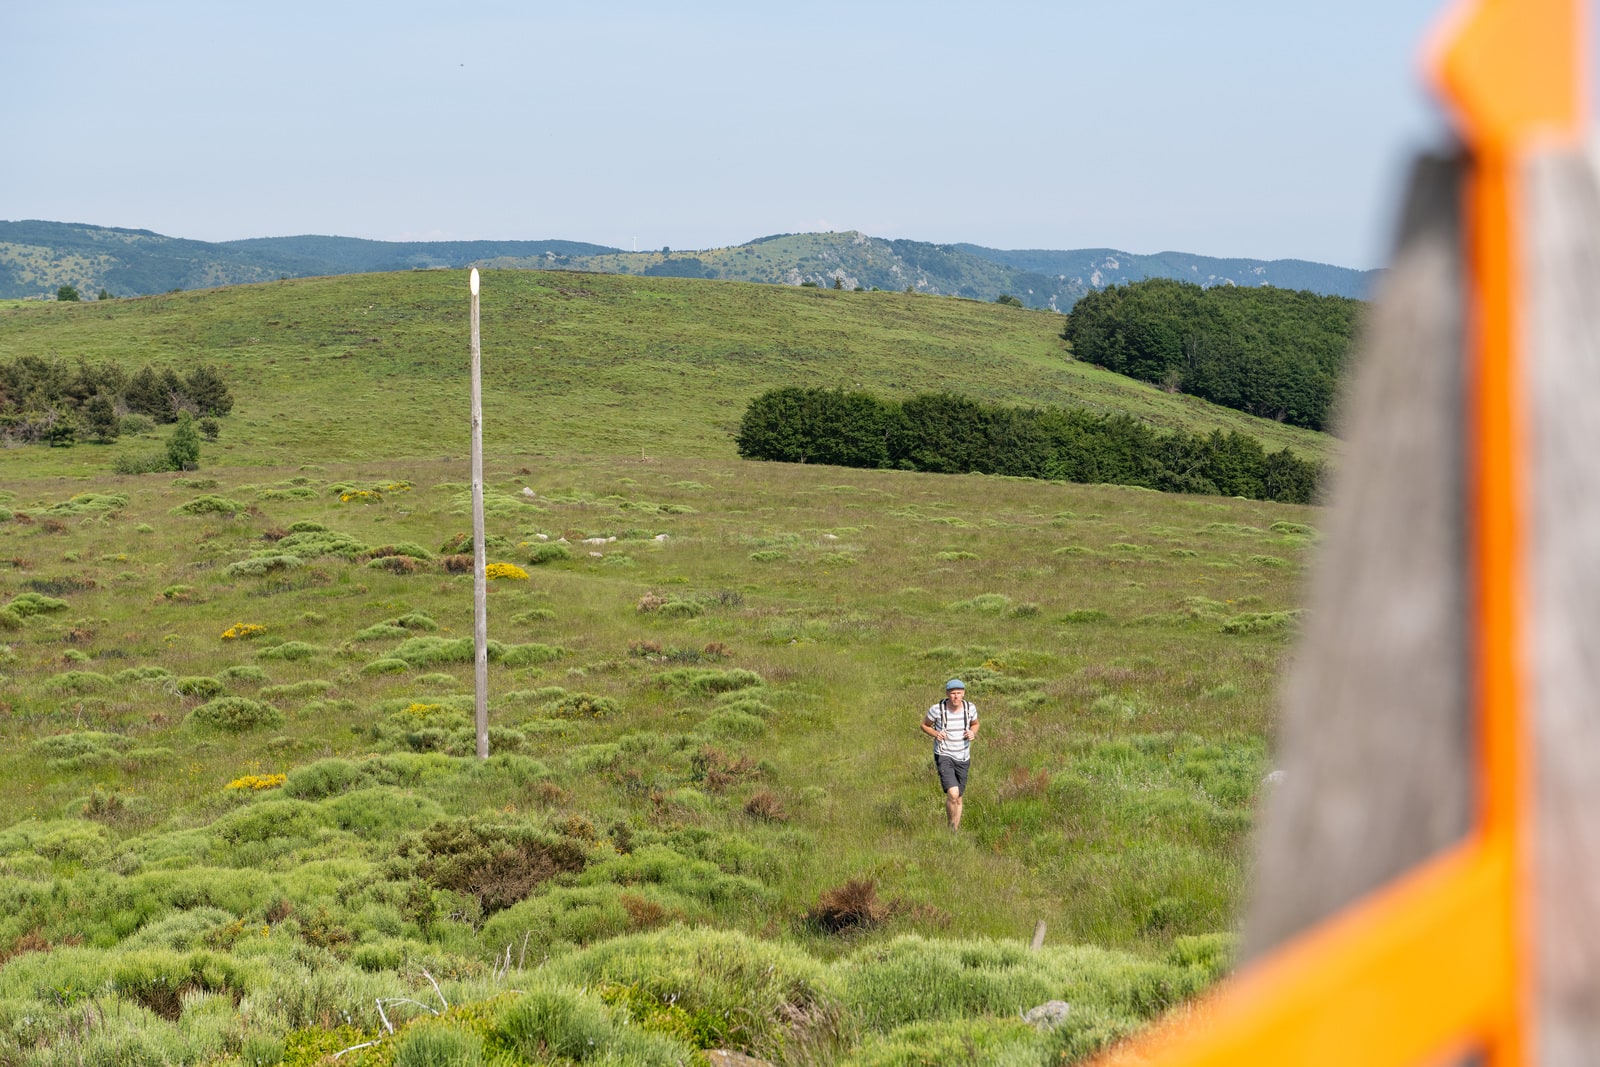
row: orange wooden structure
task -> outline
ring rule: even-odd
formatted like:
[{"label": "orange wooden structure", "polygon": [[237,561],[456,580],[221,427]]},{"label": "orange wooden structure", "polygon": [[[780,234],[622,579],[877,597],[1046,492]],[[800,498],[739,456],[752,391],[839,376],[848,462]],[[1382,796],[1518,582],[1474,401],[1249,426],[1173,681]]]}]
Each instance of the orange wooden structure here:
[{"label": "orange wooden structure", "polygon": [[1455,120],[1468,154],[1464,209],[1466,322],[1465,515],[1474,755],[1474,825],[1465,839],[1255,961],[1206,1000],[1102,1058],[1100,1063],[1195,1067],[1271,1064],[1389,1067],[1450,1063],[1477,1053],[1492,1067],[1523,1067],[1537,1062],[1535,1014],[1534,774],[1529,705],[1533,679],[1528,667],[1528,494],[1530,459],[1524,352],[1526,344],[1522,164],[1527,153],[1555,146],[1575,147],[1587,131],[1583,75],[1584,5],[1578,0],[1478,0],[1453,10],[1441,24],[1426,59],[1429,76]]}]

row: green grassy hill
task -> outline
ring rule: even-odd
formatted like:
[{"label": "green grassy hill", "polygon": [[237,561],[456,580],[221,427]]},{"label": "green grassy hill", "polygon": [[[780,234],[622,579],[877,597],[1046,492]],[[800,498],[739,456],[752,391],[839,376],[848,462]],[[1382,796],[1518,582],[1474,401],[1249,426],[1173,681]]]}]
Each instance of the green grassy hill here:
[{"label": "green grassy hill", "polygon": [[[96,305],[0,309],[0,359],[22,352],[224,365],[238,402],[195,474],[113,477],[108,457],[154,440],[7,451],[0,529],[0,1063],[314,1063],[364,1042],[338,1064],[705,1062],[699,1050],[728,1046],[794,1064],[1067,1063],[1190,997],[1224,970],[1253,799],[1265,773],[1267,720],[1318,515],[1314,509],[1128,489],[738,461],[727,435],[745,396],[769,384],[837,380],[890,393],[942,386],[997,399],[1136,403],[1151,418],[1199,420],[1208,409],[1064,362],[1045,315],[946,299],[772,289],[715,282],[492,273],[485,281],[489,558],[523,570],[490,583],[492,760],[471,758],[471,573],[453,556],[470,527],[464,423],[464,284],[432,273],[308,281]],[[950,835],[917,720],[950,675],[961,675],[984,715],[964,828]],[[1038,1031],[1017,1013],[1051,998],[1073,1003],[1067,1024]],[[1050,933],[1043,953],[1024,944],[1042,918]]]},{"label": "green grassy hill", "polygon": [[[1331,438],[1237,413],[1072,361],[1059,336],[1059,316],[970,301],[893,293],[855,293],[676,279],[506,271],[485,275],[483,305],[486,443],[506,455],[569,453],[731,456],[737,423],[749,398],[778,385],[835,385],[899,397],[943,389],[1007,403],[1081,405],[1102,411],[1126,411],[1165,429],[1233,429],[1316,458],[1329,452]],[[241,399],[210,462],[227,465],[280,464],[323,453],[356,459],[464,454],[466,447],[466,288],[463,274],[405,272],[300,280],[110,302],[30,304],[0,309],[0,361],[27,354],[116,361],[126,365],[216,362]],[[107,466],[116,453],[147,446],[127,439],[112,447],[60,450],[29,462],[33,469],[87,474]]]}]

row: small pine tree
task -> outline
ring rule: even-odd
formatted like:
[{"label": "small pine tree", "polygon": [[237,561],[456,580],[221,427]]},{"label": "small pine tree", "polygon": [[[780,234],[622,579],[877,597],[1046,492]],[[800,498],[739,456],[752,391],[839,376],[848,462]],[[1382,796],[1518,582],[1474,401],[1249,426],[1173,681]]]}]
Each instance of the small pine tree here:
[{"label": "small pine tree", "polygon": [[188,375],[183,384],[183,393],[202,416],[221,416],[230,413],[234,401],[224,381],[215,366],[208,364],[196,368]]},{"label": "small pine tree", "polygon": [[124,402],[130,411],[148,416],[158,422],[173,422],[177,414],[172,395],[162,380],[147,364],[139,370],[128,383],[124,395]]},{"label": "small pine tree", "polygon": [[97,299],[102,301],[111,299],[112,298],[107,289],[103,287],[99,292]]},{"label": "small pine tree", "polygon": [[87,439],[101,443],[110,443],[118,437],[120,432],[120,421],[110,399],[104,394],[97,393],[86,401],[82,407],[82,420]]},{"label": "small pine tree", "polygon": [[837,291],[843,291],[843,283],[842,276],[835,274],[833,281],[832,288]]},{"label": "small pine tree", "polygon": [[67,284],[59,287],[57,291],[57,300],[63,302],[78,302],[81,298],[78,289],[74,286]]},{"label": "small pine tree", "polygon": [[167,444],[167,456],[172,470],[185,471],[199,470],[200,441],[192,417],[187,411],[179,413],[176,427]]}]

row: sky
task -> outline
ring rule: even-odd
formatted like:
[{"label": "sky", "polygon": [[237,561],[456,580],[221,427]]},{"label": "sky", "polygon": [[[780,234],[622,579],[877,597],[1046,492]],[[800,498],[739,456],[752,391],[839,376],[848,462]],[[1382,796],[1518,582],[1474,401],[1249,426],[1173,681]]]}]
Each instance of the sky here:
[{"label": "sky", "polygon": [[407,0],[246,4],[82,0],[71,5],[12,5],[0,18],[0,98],[7,100],[0,219],[41,219],[143,229],[207,241],[317,233],[387,240],[570,239],[627,248],[707,249],[784,231],[859,230],[874,236],[1008,248],[1089,248],[1312,260],[1359,268],[1382,265],[1407,163],[1416,151],[1445,142],[1448,127],[1422,87],[1415,57],[1442,3],[1419,0],[1271,0],[1200,4],[1187,0],[792,3],[412,3]]}]

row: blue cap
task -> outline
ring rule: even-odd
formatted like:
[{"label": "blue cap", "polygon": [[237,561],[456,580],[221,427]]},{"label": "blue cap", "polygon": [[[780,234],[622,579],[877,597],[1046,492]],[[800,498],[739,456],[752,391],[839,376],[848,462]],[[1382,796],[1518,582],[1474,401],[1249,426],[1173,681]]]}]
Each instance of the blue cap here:
[{"label": "blue cap", "polygon": [[945,689],[947,692],[954,689],[965,689],[966,687],[964,682],[959,679],[952,679],[946,683]]}]

